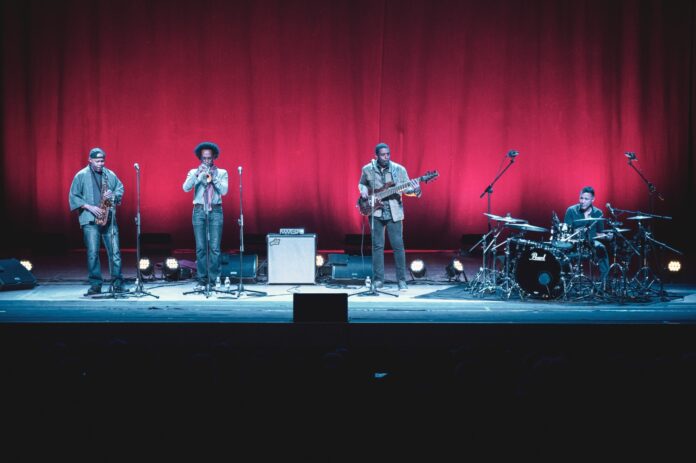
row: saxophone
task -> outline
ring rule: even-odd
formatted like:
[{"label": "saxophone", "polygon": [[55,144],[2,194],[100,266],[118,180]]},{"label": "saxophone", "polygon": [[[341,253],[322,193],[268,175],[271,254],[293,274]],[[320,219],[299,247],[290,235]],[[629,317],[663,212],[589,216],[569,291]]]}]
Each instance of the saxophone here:
[{"label": "saxophone", "polygon": [[108,185],[106,173],[103,169],[102,172],[101,199],[99,207],[103,212],[102,218],[96,218],[96,224],[100,226],[105,226],[108,222],[110,210],[113,204],[111,198],[107,199],[103,198],[105,194],[108,189]]}]

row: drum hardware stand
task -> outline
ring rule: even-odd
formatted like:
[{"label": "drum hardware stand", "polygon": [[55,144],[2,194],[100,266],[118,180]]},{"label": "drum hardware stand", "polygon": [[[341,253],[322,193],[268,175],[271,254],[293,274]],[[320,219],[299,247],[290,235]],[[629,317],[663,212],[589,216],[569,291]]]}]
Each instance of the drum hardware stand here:
[{"label": "drum hardware stand", "polygon": [[[469,251],[470,252],[480,244],[482,248],[482,266],[477,273],[471,286],[472,293],[483,294],[487,292],[496,292],[498,288],[496,283],[495,254],[496,245],[498,236],[502,233],[502,228],[496,226],[491,228]],[[489,268],[489,261],[491,261],[489,257],[489,252],[492,252],[492,263]],[[489,243],[487,239],[492,235]]]},{"label": "drum hardware stand", "polygon": [[[680,251],[671,247],[666,244],[654,239],[650,231],[647,227],[643,226],[642,221],[638,220],[639,228],[639,244],[641,248],[641,263],[642,267],[638,270],[631,281],[637,286],[637,290],[644,294],[648,294],[652,291],[665,298],[664,284],[657,274],[650,268],[648,256],[651,249],[656,247],[669,250],[680,255],[684,254]],[[660,291],[653,289],[653,286],[657,282],[660,286]],[[661,218],[666,217],[654,216]]]},{"label": "drum hardware stand", "polygon": [[513,292],[516,290],[521,300],[525,300],[525,296],[517,281],[512,277],[512,270],[510,267],[510,241],[516,241],[517,237],[510,237],[496,247],[505,245],[504,260],[505,260],[504,269],[504,276],[500,285],[500,288],[506,299],[510,299]]}]

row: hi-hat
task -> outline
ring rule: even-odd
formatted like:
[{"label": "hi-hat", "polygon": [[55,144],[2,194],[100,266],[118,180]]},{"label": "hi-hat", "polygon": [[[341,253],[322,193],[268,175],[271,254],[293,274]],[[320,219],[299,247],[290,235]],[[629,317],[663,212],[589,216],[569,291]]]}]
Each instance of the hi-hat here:
[{"label": "hi-hat", "polygon": [[603,221],[607,221],[607,219],[602,217],[598,218],[588,218],[575,220],[572,225],[575,227],[586,225],[591,225],[597,222]]},{"label": "hi-hat", "polygon": [[622,233],[627,232],[632,230],[630,229],[613,229],[615,230],[604,231],[606,232],[597,233],[594,238],[595,239],[601,239],[599,240],[605,239],[609,239],[609,235],[615,232]]},{"label": "hi-hat", "polygon": [[498,215],[487,213],[482,213],[486,216],[495,221],[503,222],[512,224],[515,223],[520,224],[529,223],[526,220],[509,217],[498,216]]},{"label": "hi-hat", "polygon": [[629,217],[626,218],[626,220],[646,220],[654,218],[650,216],[638,215],[637,216]]},{"label": "hi-hat", "polygon": [[513,223],[509,223],[505,225],[506,227],[524,231],[541,232],[548,232],[549,230],[545,228],[527,224],[525,223],[521,224]]}]

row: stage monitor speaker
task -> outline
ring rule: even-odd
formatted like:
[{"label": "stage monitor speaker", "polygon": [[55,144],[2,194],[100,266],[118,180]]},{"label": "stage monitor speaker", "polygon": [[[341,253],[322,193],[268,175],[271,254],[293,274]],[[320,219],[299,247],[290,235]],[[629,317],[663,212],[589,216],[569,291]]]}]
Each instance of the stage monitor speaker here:
[{"label": "stage monitor speaker", "polygon": [[316,234],[291,235],[273,234],[267,234],[268,260],[268,284],[315,284]]},{"label": "stage monitor speaker", "polygon": [[[239,254],[223,253],[221,256],[221,279],[228,277],[233,281],[239,278],[240,259]],[[244,254],[242,257],[242,278],[255,279],[257,275],[258,261],[258,256],[255,254]]]},{"label": "stage monitor speaker", "polygon": [[348,321],[348,293],[293,293],[293,322],[300,322],[344,323]]},{"label": "stage monitor speaker", "polygon": [[331,278],[337,280],[362,280],[371,275],[372,269],[372,256],[350,256],[343,254],[329,254],[329,263],[331,266]]},{"label": "stage monitor speaker", "polygon": [[37,282],[35,277],[16,259],[0,259],[0,291],[5,290],[32,289],[35,286]]}]

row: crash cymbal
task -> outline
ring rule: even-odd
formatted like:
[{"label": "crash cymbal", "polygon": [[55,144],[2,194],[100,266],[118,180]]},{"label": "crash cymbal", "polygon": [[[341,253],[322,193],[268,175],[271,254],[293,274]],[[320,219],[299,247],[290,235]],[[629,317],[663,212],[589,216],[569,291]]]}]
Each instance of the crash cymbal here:
[{"label": "crash cymbal", "polygon": [[540,232],[548,232],[549,230],[545,228],[527,224],[527,223],[520,224],[516,223],[507,223],[505,226],[509,228],[525,231]]},{"label": "crash cymbal", "polygon": [[646,220],[654,218],[650,216],[638,215],[637,216],[629,217],[626,218],[626,220]]},{"label": "crash cymbal", "polygon": [[495,221],[503,222],[508,223],[529,223],[526,220],[509,217],[505,217],[499,216],[494,214],[484,213],[484,215]]},{"label": "crash cymbal", "polygon": [[574,221],[573,224],[574,227],[582,226],[587,225],[591,225],[597,222],[603,221],[607,221],[607,219],[602,217],[598,217],[600,218],[593,218],[579,219]]}]

